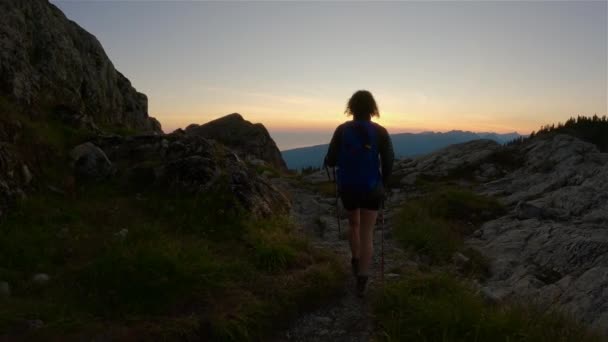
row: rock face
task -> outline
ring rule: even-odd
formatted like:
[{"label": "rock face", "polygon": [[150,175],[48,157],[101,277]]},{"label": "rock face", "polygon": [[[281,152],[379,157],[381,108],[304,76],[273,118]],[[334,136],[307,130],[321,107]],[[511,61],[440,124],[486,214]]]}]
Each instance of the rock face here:
[{"label": "rock face", "polygon": [[235,150],[241,156],[253,157],[264,161],[281,170],[286,170],[286,165],[275,143],[266,129],[262,124],[254,124],[243,119],[239,113],[234,113],[201,125],[191,124],[185,130],[185,134],[189,136],[199,136],[215,140]]},{"label": "rock face", "polygon": [[405,159],[395,163],[394,176],[400,178],[403,185],[412,185],[418,176],[424,176],[434,178],[445,177],[470,165],[477,165],[501,149],[501,145],[492,140],[473,140],[475,141],[452,145],[433,153],[414,159]]},{"label": "rock face", "polygon": [[181,194],[203,194],[217,191],[228,192],[233,195],[234,201],[233,206],[240,206],[256,217],[264,217],[287,212],[289,208],[289,201],[284,194],[241,159],[231,150],[212,140],[197,136],[172,134],[163,136],[150,135],[130,137],[111,137],[99,138],[96,144],[104,150],[110,160],[123,166],[118,171],[117,177],[123,178],[127,185],[147,189],[155,187],[160,190]]},{"label": "rock face", "polygon": [[569,312],[575,317],[608,333],[608,297],[605,290],[608,286],[608,153],[600,153],[596,146],[568,135],[554,135],[534,138],[516,146],[502,147],[493,143],[481,141],[452,146],[439,152],[413,160],[404,160],[396,163],[396,169],[402,179],[402,184],[411,185],[419,175],[442,176],[451,175],[456,170],[465,170],[475,177],[478,192],[498,197],[509,209],[506,215],[483,225],[468,241],[469,245],[479,250],[492,260],[492,276],[483,284],[482,293],[495,299],[514,298],[537,301],[539,304]]},{"label": "rock face", "polygon": [[130,81],[115,69],[98,40],[75,23],[67,19],[62,12],[46,0],[1,0],[0,5],[0,84],[0,94],[18,102],[30,110],[51,111],[69,121],[75,120],[91,126],[92,121],[98,124],[124,127],[142,132],[161,132],[160,124],[147,114],[147,98],[132,87]]},{"label": "rock face", "polygon": [[513,208],[509,215],[486,223],[471,243],[493,259],[493,275],[487,284],[487,288],[504,296],[533,298],[547,305],[556,305],[608,333],[608,297],[605,292],[608,283],[608,154],[599,152],[595,146],[567,135],[557,135],[544,139],[534,139],[520,147],[520,152],[524,157],[524,166],[500,179],[483,185],[483,192],[499,195],[502,201]]}]

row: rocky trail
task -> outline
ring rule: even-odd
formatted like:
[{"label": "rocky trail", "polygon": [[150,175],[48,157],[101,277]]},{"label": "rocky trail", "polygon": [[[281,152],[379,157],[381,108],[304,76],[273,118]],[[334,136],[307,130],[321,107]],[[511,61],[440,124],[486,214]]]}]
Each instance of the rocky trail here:
[{"label": "rocky trail", "polygon": [[[296,320],[278,341],[370,341],[374,333],[374,329],[369,298],[369,294],[378,286],[382,286],[381,273],[381,241],[382,225],[378,221],[374,235],[374,255],[367,298],[360,298],[356,296],[354,279],[350,272],[350,251],[347,235],[348,224],[341,207],[341,234],[339,234],[335,209],[335,197],[324,197],[304,187],[290,185],[289,190],[292,196],[291,216],[301,232],[309,237],[314,247],[333,251],[342,261],[348,275],[345,280],[343,293],[337,298],[314,311],[306,313]],[[403,200],[402,194],[395,194],[388,200],[385,212],[384,235],[385,281],[398,278],[399,274],[391,273],[391,270],[402,267],[409,262],[402,249],[398,248],[391,235],[391,226],[394,207]],[[305,179],[312,183],[326,180],[322,172]]]}]

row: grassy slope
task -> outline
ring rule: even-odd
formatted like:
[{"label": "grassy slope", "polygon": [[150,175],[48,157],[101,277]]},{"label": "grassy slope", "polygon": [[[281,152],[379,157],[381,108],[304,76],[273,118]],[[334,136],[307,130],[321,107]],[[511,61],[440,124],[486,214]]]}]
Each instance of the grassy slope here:
[{"label": "grassy slope", "polygon": [[[394,234],[404,247],[427,258],[430,264],[418,273],[405,274],[401,280],[387,285],[376,293],[373,304],[375,316],[380,328],[378,339],[389,341],[601,341],[600,337],[568,317],[558,313],[544,312],[529,304],[515,304],[489,305],[470,287],[470,280],[482,278],[488,273],[488,262],[478,252],[464,247],[464,238],[478,227],[483,222],[501,214],[504,210],[495,199],[477,195],[466,189],[444,184],[419,184],[427,192],[423,197],[404,203],[398,215]],[[452,255],[459,251],[472,260],[466,267],[456,271],[451,262]]]},{"label": "grassy slope", "polygon": [[[41,194],[27,200],[1,224],[0,235],[0,279],[9,281],[14,292],[0,307],[0,331],[9,331],[25,320],[42,319],[46,327],[34,333],[34,337],[60,336],[73,332],[75,337],[84,329],[96,330],[102,326],[109,326],[118,337],[131,333],[159,335],[175,338],[191,335],[209,337],[215,340],[234,340],[257,339],[270,333],[301,309],[331,295],[339,288],[341,272],[334,260],[327,255],[311,249],[307,241],[293,234],[290,222],[284,218],[253,222],[241,213],[225,211],[221,194],[211,194],[205,197],[171,198],[154,193],[130,194],[109,186],[85,189],[74,199],[52,194]],[[30,278],[37,272],[49,273],[51,279],[48,285],[38,287]],[[128,230],[125,239],[118,234],[122,230]],[[181,327],[175,332],[175,323]]]},{"label": "grassy slope", "polygon": [[[61,187],[68,174],[67,149],[87,139],[88,133],[68,128],[52,120],[32,120],[22,115],[5,101],[0,101],[3,120],[19,120],[24,138],[17,143],[22,156],[44,147],[45,152],[36,176],[37,190],[30,193],[28,199],[18,204],[0,224],[0,281],[8,281],[12,291],[11,297],[0,298],[0,339],[55,340],[77,340],[84,336],[108,335],[117,340],[179,340],[183,339],[236,340],[258,340],[273,334],[300,311],[316,304],[340,290],[343,272],[331,255],[311,248],[308,242],[294,233],[292,224],[286,217],[276,217],[270,220],[253,220],[241,210],[229,207],[226,203],[233,203],[227,190],[195,197],[177,197],[153,191],[136,192],[111,183],[83,185],[72,195],[62,195],[46,190],[46,183]],[[31,279],[36,272],[50,275],[49,283],[40,287]],[[28,320],[43,320],[44,327],[35,331],[23,328]]]}]

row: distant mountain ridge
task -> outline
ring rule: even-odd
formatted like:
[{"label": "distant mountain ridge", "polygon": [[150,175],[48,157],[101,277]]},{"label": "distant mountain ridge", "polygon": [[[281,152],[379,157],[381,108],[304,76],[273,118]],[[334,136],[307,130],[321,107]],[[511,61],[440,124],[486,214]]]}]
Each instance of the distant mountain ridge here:
[{"label": "distant mountain ridge", "polygon": [[[452,130],[448,132],[432,132],[391,134],[396,158],[411,157],[427,154],[450,145],[480,139],[488,139],[503,144],[522,136],[515,132],[502,134],[491,132],[482,132],[478,133],[469,131]],[[318,145],[282,151],[283,158],[287,164],[288,169],[300,169],[306,167],[318,167],[322,166],[323,160],[329,144]]]}]

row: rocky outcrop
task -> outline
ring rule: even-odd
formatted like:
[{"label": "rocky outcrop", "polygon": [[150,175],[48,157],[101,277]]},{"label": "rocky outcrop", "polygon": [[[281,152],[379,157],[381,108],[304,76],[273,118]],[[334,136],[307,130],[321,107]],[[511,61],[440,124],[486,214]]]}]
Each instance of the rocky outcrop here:
[{"label": "rocky outcrop", "polygon": [[415,183],[416,179],[420,176],[431,178],[439,178],[446,177],[454,173],[474,165],[479,165],[484,161],[501,149],[501,145],[492,140],[473,140],[475,141],[452,145],[433,153],[414,159],[407,159],[401,160],[395,163],[394,176],[400,179],[401,184],[406,185],[411,185]]},{"label": "rocky outcrop", "polygon": [[[36,146],[29,148],[29,153],[25,154],[23,150],[24,141],[30,139],[23,133],[23,125],[19,121],[4,117],[0,117],[0,219],[16,201],[25,197],[25,191],[29,189],[37,179],[35,171],[37,156],[46,152],[45,148]],[[7,114],[2,109],[0,105],[0,115]]]},{"label": "rocky outcrop", "polygon": [[518,147],[524,158],[524,166],[498,180],[482,185],[483,192],[499,196],[503,202],[513,208],[509,215],[487,223],[477,233],[470,243],[494,260],[492,267],[493,275],[486,284],[487,289],[502,296],[533,298],[541,303],[568,311],[578,318],[608,332],[608,299],[604,289],[608,287],[608,197],[608,154],[599,152],[596,146],[567,135],[557,135],[534,139]]},{"label": "rocky outcrop", "polygon": [[120,166],[117,176],[125,182],[125,186],[134,187],[144,190],[156,189],[177,194],[201,194],[217,192],[229,192],[234,200],[232,208],[240,207],[257,217],[264,217],[287,212],[289,208],[289,201],[285,195],[270,182],[270,180],[259,174],[232,151],[217,142],[198,136],[172,134],[164,136],[146,135],[148,136],[122,137],[116,136],[99,138],[96,142],[104,151],[112,162]]},{"label": "rocky outcrop", "polygon": [[54,114],[68,121],[75,121],[90,126],[93,121],[98,125],[108,125],[124,127],[141,132],[161,132],[160,123],[147,115],[147,97],[133,88],[129,80],[116,70],[97,39],[75,23],[67,19],[62,12],[46,0],[1,0],[0,6],[0,95],[16,101],[32,112],[38,111],[44,113],[50,109]]},{"label": "rocky outcrop", "polygon": [[187,136],[199,136],[215,140],[233,149],[243,158],[256,158],[266,162],[280,170],[286,170],[286,165],[275,143],[264,126],[260,123],[254,124],[243,119],[239,113],[234,113],[201,125],[191,124],[184,131]]},{"label": "rocky outcrop", "polygon": [[568,135],[559,134],[533,138],[515,146],[503,147],[489,142],[479,141],[453,146],[428,156],[398,162],[395,167],[402,178],[402,184],[412,185],[419,175],[443,176],[454,175],[454,171],[466,170],[480,193],[497,197],[508,209],[508,213],[504,216],[486,223],[469,238],[468,244],[490,257],[492,274],[483,285],[482,292],[488,297],[497,299],[516,298],[535,301],[547,307],[569,312],[575,317],[608,333],[608,298],[605,291],[608,286],[608,179],[608,153],[601,153],[596,146]]}]

